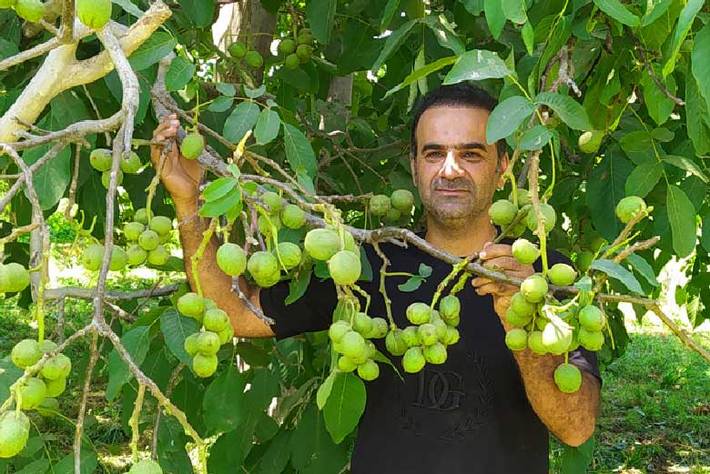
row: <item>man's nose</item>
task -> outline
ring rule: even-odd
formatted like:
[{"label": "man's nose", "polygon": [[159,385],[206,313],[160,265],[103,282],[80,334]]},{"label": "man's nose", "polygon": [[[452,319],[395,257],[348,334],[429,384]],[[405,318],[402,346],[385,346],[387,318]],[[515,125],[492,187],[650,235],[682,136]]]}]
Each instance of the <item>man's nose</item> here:
[{"label": "man's nose", "polygon": [[455,178],[461,175],[463,171],[459,165],[454,152],[450,149],[447,153],[444,163],[443,163],[439,173],[441,176],[450,179]]}]

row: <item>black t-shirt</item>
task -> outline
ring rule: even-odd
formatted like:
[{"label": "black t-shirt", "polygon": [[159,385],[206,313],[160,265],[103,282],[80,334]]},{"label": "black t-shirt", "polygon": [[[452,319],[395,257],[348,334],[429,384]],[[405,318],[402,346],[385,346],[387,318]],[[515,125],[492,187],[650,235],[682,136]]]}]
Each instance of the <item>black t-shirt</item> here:
[{"label": "black t-shirt", "polygon": [[[379,378],[367,384],[367,400],[351,462],[352,474],[389,473],[505,474],[516,473],[544,474],[548,472],[548,431],[530,406],[516,362],[504,342],[505,331],[493,307],[491,295],[478,296],[469,282],[458,295],[462,304],[459,342],[448,347],[448,360],[442,365],[428,365],[418,374],[406,374],[401,367],[401,357],[393,357],[384,349],[384,340],[373,341],[379,350],[388,355],[404,377],[404,383],[387,365],[382,365]],[[314,276],[304,296],[287,307],[284,303],[289,287],[283,282],[261,292],[261,304],[265,313],[276,321],[272,329],[280,339],[306,332],[323,330],[329,327],[337,300],[332,280],[320,281]],[[406,307],[414,301],[430,302],[438,284],[451,271],[452,266],[413,247],[405,249],[391,244],[380,244],[392,264],[386,271],[417,273],[421,262],[432,268],[432,275],[414,292],[402,292],[397,288],[407,277],[386,277],[386,288],[392,303],[393,316],[400,329],[409,325],[405,315]],[[385,317],[385,306],[378,286],[381,260],[372,247],[364,246],[366,255],[373,269],[373,281],[358,283],[372,298],[369,315]],[[583,349],[570,354],[570,361],[582,369],[599,377],[595,355]],[[549,265],[566,260],[560,253],[550,252]]]}]

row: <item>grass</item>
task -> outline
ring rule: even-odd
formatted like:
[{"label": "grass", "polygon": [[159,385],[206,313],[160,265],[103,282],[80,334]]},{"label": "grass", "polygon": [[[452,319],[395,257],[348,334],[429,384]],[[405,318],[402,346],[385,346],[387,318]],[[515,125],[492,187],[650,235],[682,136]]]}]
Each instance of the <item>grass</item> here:
[{"label": "grass", "polygon": [[[596,444],[589,473],[681,473],[710,474],[710,366],[697,354],[687,349],[675,336],[651,332],[632,333],[626,353],[603,369],[602,406],[596,433]],[[700,333],[695,336],[705,347],[710,347],[710,333]]]}]

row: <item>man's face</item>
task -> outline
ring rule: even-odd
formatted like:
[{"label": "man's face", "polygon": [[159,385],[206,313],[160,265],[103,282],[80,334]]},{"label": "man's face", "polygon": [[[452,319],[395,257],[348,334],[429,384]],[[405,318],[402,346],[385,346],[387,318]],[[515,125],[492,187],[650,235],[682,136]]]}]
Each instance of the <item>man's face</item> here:
[{"label": "man's face", "polygon": [[499,163],[495,144],[486,145],[485,132],[489,113],[486,109],[460,106],[436,106],[426,110],[421,116],[416,129],[417,146],[416,155],[412,161],[413,176],[424,206],[430,215],[444,226],[461,227],[489,209],[495,191],[507,166],[507,156],[502,157]]}]

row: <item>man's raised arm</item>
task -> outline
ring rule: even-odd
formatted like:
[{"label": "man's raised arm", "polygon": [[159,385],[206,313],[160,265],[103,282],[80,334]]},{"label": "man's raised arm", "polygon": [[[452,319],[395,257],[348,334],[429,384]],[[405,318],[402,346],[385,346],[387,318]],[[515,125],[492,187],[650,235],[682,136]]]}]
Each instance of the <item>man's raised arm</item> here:
[{"label": "man's raised arm", "polygon": [[[171,195],[175,206],[187,277],[191,287],[195,287],[190,262],[202,241],[204,232],[207,228],[206,221],[198,216],[198,204],[199,186],[203,172],[197,160],[187,160],[179,154],[177,142],[173,142],[172,148],[166,157],[161,174],[161,179],[166,189]],[[229,314],[236,337],[254,338],[259,337],[272,337],[274,333],[269,326],[257,317],[235,293],[231,291],[232,278],[221,271],[216,264],[217,239],[213,237],[199,262],[197,271],[204,296],[213,300],[218,306]],[[161,142],[174,140],[179,124],[176,115],[170,115],[154,130],[154,141]],[[245,280],[240,279],[241,288],[255,306],[259,309],[259,289],[249,287]],[[156,169],[160,161],[161,147],[154,145],[151,149],[151,159]]]}]

